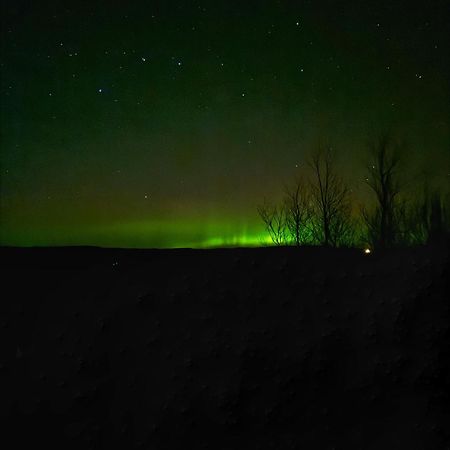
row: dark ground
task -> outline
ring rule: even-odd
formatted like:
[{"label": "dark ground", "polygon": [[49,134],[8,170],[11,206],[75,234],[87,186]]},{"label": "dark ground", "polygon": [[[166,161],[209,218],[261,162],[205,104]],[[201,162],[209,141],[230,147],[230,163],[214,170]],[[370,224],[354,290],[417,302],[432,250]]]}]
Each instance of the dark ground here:
[{"label": "dark ground", "polygon": [[0,398],[1,440],[12,439],[7,448],[112,449],[292,449],[450,449],[450,377],[449,250],[447,245],[366,255],[356,250],[327,250],[319,248],[285,248],[197,250],[122,250],[87,248],[1,249],[2,293],[0,317]]}]

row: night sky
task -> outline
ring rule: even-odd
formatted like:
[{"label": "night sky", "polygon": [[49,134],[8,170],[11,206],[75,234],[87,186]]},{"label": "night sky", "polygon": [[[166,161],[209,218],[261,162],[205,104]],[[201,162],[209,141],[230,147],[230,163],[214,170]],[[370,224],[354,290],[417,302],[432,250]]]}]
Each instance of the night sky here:
[{"label": "night sky", "polygon": [[265,234],[255,207],[265,198],[277,199],[284,185],[302,172],[307,154],[321,142],[331,143],[338,153],[341,172],[352,185],[356,202],[364,201],[364,169],[368,140],[387,129],[406,142],[409,174],[418,180],[423,174],[445,190],[450,178],[450,6],[448,1],[251,1],[92,1],[64,2],[1,0],[1,84],[0,88],[1,126],[1,245],[83,245],[161,247],[258,244]]}]

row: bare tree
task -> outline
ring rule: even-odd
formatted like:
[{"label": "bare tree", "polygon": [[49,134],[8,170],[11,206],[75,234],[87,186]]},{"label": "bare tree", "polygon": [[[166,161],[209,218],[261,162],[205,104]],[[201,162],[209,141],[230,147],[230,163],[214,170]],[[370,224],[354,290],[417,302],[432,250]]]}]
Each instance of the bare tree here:
[{"label": "bare tree", "polygon": [[449,232],[449,223],[442,193],[436,189],[430,192],[427,186],[425,186],[422,197],[399,201],[396,207],[395,221],[397,229],[398,236],[396,240],[397,244],[408,245],[419,245],[429,243],[438,243],[445,239]]},{"label": "bare tree", "polygon": [[446,214],[441,193],[436,190],[430,197],[430,212],[427,232],[427,242],[438,242],[443,239],[443,238],[449,229],[448,225],[448,221],[446,219]]},{"label": "bare tree", "polygon": [[284,203],[286,218],[286,224],[290,239],[295,245],[299,246],[306,243],[309,238],[309,229],[308,229],[311,216],[311,210],[310,206],[311,198],[307,184],[299,178],[291,189],[290,187],[285,188],[285,196]]},{"label": "bare tree", "polygon": [[425,181],[421,196],[417,191],[411,198],[399,200],[396,205],[395,219],[397,236],[396,240],[397,244],[408,245],[419,245],[427,242],[430,231],[431,198],[428,185]]},{"label": "bare tree", "polygon": [[370,211],[363,207],[362,214],[363,218],[368,230],[368,235],[370,242],[374,247],[383,248],[389,247],[395,244],[399,238],[399,215],[401,212],[400,203],[398,197],[400,191],[399,172],[399,167],[401,160],[398,147],[395,147],[389,134],[385,134],[380,136],[371,149],[371,164],[368,170],[368,175],[366,179],[367,184],[375,194],[376,198],[376,206]]},{"label": "bare tree", "polygon": [[265,200],[263,204],[258,206],[257,209],[259,215],[263,221],[271,239],[275,245],[284,245],[287,241],[287,228],[286,211],[283,204],[282,206],[271,205]]},{"label": "bare tree", "polygon": [[310,159],[308,163],[313,172],[310,185],[311,189],[311,198],[314,217],[313,224],[313,232],[316,239],[320,244],[327,246],[338,246],[342,244],[351,229],[350,216],[351,211],[349,197],[350,192],[347,186],[342,179],[337,174],[335,168],[335,162],[331,148],[320,148]]}]

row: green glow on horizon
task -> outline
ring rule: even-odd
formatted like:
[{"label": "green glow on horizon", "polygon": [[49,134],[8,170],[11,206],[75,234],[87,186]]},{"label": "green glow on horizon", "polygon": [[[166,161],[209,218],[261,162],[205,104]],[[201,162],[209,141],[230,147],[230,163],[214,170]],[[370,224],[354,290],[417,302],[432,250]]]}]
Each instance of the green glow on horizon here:
[{"label": "green glow on horizon", "polygon": [[47,227],[39,226],[35,224],[17,226],[2,230],[1,244],[12,246],[85,246],[147,248],[207,248],[237,246],[264,246],[273,244],[261,223],[243,223],[238,219],[208,220],[192,219],[183,221],[179,220],[148,220],[87,225],[75,225],[61,224]]},{"label": "green glow on horizon", "polygon": [[235,246],[239,247],[240,246],[244,247],[257,246],[262,246],[273,245],[271,238],[267,235],[261,234],[252,234],[248,235],[242,234],[244,235],[236,235],[229,237],[225,237],[219,236],[213,237],[206,239],[199,244],[193,244],[188,247],[209,248],[220,247]]}]

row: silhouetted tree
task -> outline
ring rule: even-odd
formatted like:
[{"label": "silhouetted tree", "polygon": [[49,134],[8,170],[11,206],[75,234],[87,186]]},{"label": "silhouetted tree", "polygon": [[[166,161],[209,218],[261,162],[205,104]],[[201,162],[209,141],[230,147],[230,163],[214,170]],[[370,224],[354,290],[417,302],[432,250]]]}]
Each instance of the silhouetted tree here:
[{"label": "silhouetted tree", "polygon": [[265,225],[265,227],[275,245],[282,245],[287,242],[288,234],[286,212],[284,205],[280,206],[274,205],[270,205],[266,200],[265,202],[257,207],[258,213]]},{"label": "silhouetted tree", "polygon": [[419,245],[425,243],[427,239],[428,222],[429,214],[429,205],[428,198],[424,197],[423,199],[407,202],[406,200],[400,201],[397,205],[396,221],[397,225],[397,238],[396,240],[397,244],[410,245]]},{"label": "silhouetted tree", "polygon": [[400,189],[399,173],[400,157],[399,148],[395,146],[389,134],[384,134],[378,138],[371,149],[371,154],[372,160],[371,165],[368,169],[367,183],[374,193],[376,197],[376,205],[371,211],[365,208],[362,211],[362,216],[367,227],[369,241],[375,247],[380,248],[384,248],[392,246],[398,241],[399,236],[400,204],[398,200]]},{"label": "silhouetted tree", "polygon": [[289,240],[295,245],[299,246],[306,243],[308,241],[310,232],[309,227],[311,216],[311,209],[310,205],[311,201],[311,197],[308,185],[303,180],[298,179],[294,185],[285,189],[284,209],[285,209],[287,231],[289,232]]},{"label": "silhouetted tree", "polygon": [[398,233],[400,237],[397,242],[406,245],[418,245],[427,243],[438,242],[445,238],[449,231],[449,222],[442,195],[437,189],[430,193],[428,187],[425,185],[422,196],[418,199],[407,201],[401,201],[397,206],[397,213]]},{"label": "silhouetted tree", "polygon": [[335,162],[331,148],[324,149],[320,148],[310,159],[308,163],[313,172],[310,185],[313,216],[313,233],[317,241],[321,244],[327,246],[338,246],[343,244],[351,232],[349,189],[342,179],[337,174],[335,168]]},{"label": "silhouetted tree", "polygon": [[448,231],[448,224],[445,219],[445,213],[441,194],[436,191],[430,196],[430,210],[429,223],[427,237],[427,242],[435,242],[439,241],[443,238],[446,231]]}]

